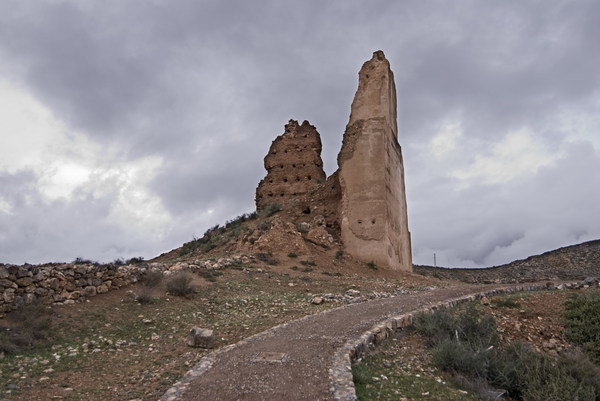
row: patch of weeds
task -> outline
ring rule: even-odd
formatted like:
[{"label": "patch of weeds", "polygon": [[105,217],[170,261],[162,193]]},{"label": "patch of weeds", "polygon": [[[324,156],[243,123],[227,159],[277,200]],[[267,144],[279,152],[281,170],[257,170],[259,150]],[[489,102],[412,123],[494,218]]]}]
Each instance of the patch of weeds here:
[{"label": "patch of weeds", "polygon": [[412,372],[408,372],[387,357],[387,350],[394,345],[391,341],[382,346],[382,351],[368,355],[358,363],[352,365],[352,374],[358,400],[400,400],[404,399],[415,400],[473,401],[477,401],[481,399],[473,394],[466,394],[447,384],[439,381],[433,376],[422,374],[416,375]]},{"label": "patch of weeds", "polygon": [[302,269],[302,272],[306,273],[308,272],[312,272],[314,269],[311,267],[306,267]]},{"label": "patch of weeds", "polygon": [[337,260],[341,260],[343,257],[345,253],[343,249],[342,251],[341,249],[337,251],[336,252],[335,257]]},{"label": "patch of weeds", "polygon": [[211,270],[205,269],[207,270],[200,270],[198,273],[199,275],[208,281],[213,282],[217,282],[216,278],[223,275],[223,273],[217,270]]},{"label": "patch of weeds", "polygon": [[275,259],[271,253],[256,253],[254,256],[259,260],[267,264],[272,265],[277,265],[279,264],[279,260]]},{"label": "patch of weeds", "polygon": [[296,271],[299,269],[298,266],[294,266],[296,265],[292,266],[291,265],[290,269]]},{"label": "patch of weeds", "polygon": [[366,263],[367,267],[371,268],[369,269],[377,270],[378,268],[377,264],[375,262],[371,261],[371,262]]},{"label": "patch of weeds", "polygon": [[16,324],[10,331],[0,333],[0,352],[4,352],[7,354],[18,353],[33,346],[37,343],[49,338],[52,330],[52,315],[53,311],[43,304],[42,300],[36,299],[34,301],[12,312],[11,317]]},{"label": "patch of weeds", "polygon": [[495,298],[491,300],[492,305],[496,307],[511,308],[520,308],[521,304],[510,297],[502,297],[500,298]]},{"label": "patch of weeds", "polygon": [[332,277],[341,277],[342,275],[342,273],[338,272],[333,272],[325,271],[321,273],[324,275],[326,275]]},{"label": "patch of weeds", "polygon": [[192,284],[193,278],[192,274],[188,272],[181,272],[175,274],[167,279],[166,285],[168,293],[176,296],[180,296],[190,298],[196,291],[196,287]]},{"label": "patch of weeds", "polygon": [[311,277],[306,276],[302,276],[301,278],[300,276],[300,280],[306,282],[311,282],[313,281]]},{"label": "patch of weeds", "polygon": [[264,209],[262,214],[266,217],[269,217],[273,215],[281,210],[281,205],[277,202],[273,202]]},{"label": "patch of weeds", "polygon": [[129,259],[124,263],[129,264],[139,264],[144,262],[145,261],[143,257],[134,257]]},{"label": "patch of weeds", "polygon": [[316,266],[316,262],[312,260],[301,260],[300,263],[305,266]]},{"label": "patch of weeds", "polygon": [[136,297],[136,301],[143,305],[148,304],[152,304],[156,302],[156,300],[151,291],[147,287],[143,287],[139,292]]},{"label": "patch of weeds", "polygon": [[268,231],[271,227],[271,221],[269,220],[263,220],[265,221],[261,221],[258,225],[258,229],[263,232]]},{"label": "patch of weeds", "polygon": [[144,286],[149,287],[155,287],[159,285],[162,281],[164,277],[162,272],[157,270],[146,270],[142,276],[140,281]]},{"label": "patch of weeds", "polygon": [[120,266],[125,265],[125,261],[121,258],[116,258],[111,264],[115,266]]},{"label": "patch of weeds", "polygon": [[293,252],[289,252],[287,256],[290,258],[297,258],[298,256],[299,255]]},{"label": "patch of weeds", "polygon": [[575,344],[580,345],[595,363],[600,363],[600,292],[583,295],[573,295],[566,301],[565,306],[564,318],[565,324],[565,332],[567,339]]},{"label": "patch of weeds", "polygon": [[596,399],[597,381],[600,376],[600,369],[589,368],[584,373],[580,366],[594,366],[590,362],[586,363],[580,359],[575,362],[562,356],[555,359],[518,344],[503,349],[497,348],[498,340],[495,320],[490,316],[480,316],[475,306],[472,305],[456,317],[444,309],[431,314],[419,314],[415,316],[415,329],[429,338],[433,362],[438,368],[461,377],[463,384],[470,383],[468,387],[484,389],[481,383],[483,379],[491,388],[503,388],[512,399],[531,401],[560,400],[581,400],[592,401]]}]

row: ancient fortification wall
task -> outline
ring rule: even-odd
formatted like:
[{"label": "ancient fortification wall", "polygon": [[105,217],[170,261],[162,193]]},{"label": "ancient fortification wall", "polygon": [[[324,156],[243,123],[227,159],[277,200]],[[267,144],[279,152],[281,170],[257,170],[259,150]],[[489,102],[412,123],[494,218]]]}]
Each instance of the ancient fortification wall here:
[{"label": "ancient fortification wall", "polygon": [[293,222],[321,222],[333,238],[341,241],[346,252],[360,260],[376,263],[380,267],[396,270],[412,270],[412,260],[410,234],[408,226],[403,163],[400,146],[397,139],[396,96],[394,78],[388,61],[380,50],[373,54],[373,58],[365,63],[359,73],[359,86],[352,103],[351,114],[338,158],[339,169],[326,180],[322,169],[320,137],[316,129],[305,121],[300,127],[293,119],[286,127],[285,133],[274,141],[265,160],[266,175],[257,188],[256,203],[259,213],[275,201],[281,205],[285,218]]},{"label": "ancient fortification wall", "polygon": [[285,209],[302,210],[309,206],[302,202],[304,195],[313,190],[326,179],[321,158],[322,147],[319,132],[306,120],[300,126],[296,120],[290,120],[285,127],[285,132],[273,141],[267,155],[264,159],[264,165],[268,175],[260,182],[256,191],[256,201],[257,211],[261,212],[272,203],[277,202]]}]

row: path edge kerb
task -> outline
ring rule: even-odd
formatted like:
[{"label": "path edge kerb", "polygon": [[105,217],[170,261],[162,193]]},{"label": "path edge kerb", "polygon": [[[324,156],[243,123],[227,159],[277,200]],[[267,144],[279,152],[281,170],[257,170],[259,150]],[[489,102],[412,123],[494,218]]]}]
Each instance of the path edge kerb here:
[{"label": "path edge kerb", "polygon": [[[348,341],[336,351],[329,373],[330,379],[330,391],[332,392],[334,401],[357,401],[352,372],[352,363],[373,350],[393,334],[413,324],[413,317],[420,312],[431,313],[438,309],[450,308],[463,303],[477,300],[486,297],[522,292],[560,289],[556,285],[536,284],[519,285],[497,288],[465,295],[436,303],[388,318],[378,323],[358,337]],[[567,288],[577,283],[563,283]]]}]

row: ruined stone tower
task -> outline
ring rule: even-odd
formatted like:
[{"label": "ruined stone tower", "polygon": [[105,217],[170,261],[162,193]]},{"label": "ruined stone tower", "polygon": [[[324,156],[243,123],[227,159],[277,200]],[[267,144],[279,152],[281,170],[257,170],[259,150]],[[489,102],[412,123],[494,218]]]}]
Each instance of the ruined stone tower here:
[{"label": "ruined stone tower", "polygon": [[397,138],[396,97],[394,78],[388,61],[381,50],[373,53],[373,58],[363,65],[359,73],[359,86],[352,103],[350,119],[345,130],[342,148],[338,156],[339,176],[342,197],[340,205],[341,239],[347,252],[359,259],[374,262],[378,265],[401,270],[412,270],[412,262],[410,236],[408,225],[402,154]]},{"label": "ruined stone tower", "polygon": [[281,205],[285,218],[295,223],[312,221],[322,225],[332,237],[341,242],[345,251],[357,259],[366,262],[373,262],[382,268],[412,271],[411,243],[408,225],[403,163],[400,146],[397,139],[396,98],[394,78],[388,61],[382,51],[375,51],[372,59],[364,63],[359,73],[359,86],[352,103],[350,119],[347,125],[338,159],[338,170],[326,179],[322,168],[320,136],[314,127],[306,121],[301,125],[292,119],[286,126],[284,134],[274,140],[264,162],[268,174],[260,183],[256,192],[256,205],[259,212],[275,201]]}]

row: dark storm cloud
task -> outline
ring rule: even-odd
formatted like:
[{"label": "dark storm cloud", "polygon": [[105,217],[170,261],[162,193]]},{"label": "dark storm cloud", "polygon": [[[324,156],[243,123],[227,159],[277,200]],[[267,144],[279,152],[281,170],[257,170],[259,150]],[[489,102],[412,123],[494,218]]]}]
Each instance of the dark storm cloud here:
[{"label": "dark storm cloud", "polygon": [[[594,17],[600,14],[600,3],[593,1],[505,1],[501,2],[369,1],[295,2],[267,1],[150,1],[7,1],[1,6],[0,19],[0,74],[23,85],[72,129],[82,132],[101,145],[119,149],[124,160],[158,155],[164,163],[149,187],[170,212],[173,227],[162,249],[173,247],[208,228],[251,208],[255,186],[265,173],[261,162],[271,142],[289,119],[309,120],[322,135],[324,166],[330,175],[336,168],[336,159],[357,81],[357,71],[374,50],[383,49],[390,60],[398,88],[400,140],[406,161],[409,207],[417,263],[432,249],[453,253],[450,261],[469,264],[491,263],[552,245],[595,234],[578,215],[553,221],[570,234],[543,237],[531,227],[546,227],[544,218],[527,210],[539,194],[546,194],[551,181],[540,171],[521,189],[514,183],[488,185],[475,181],[470,188],[457,190],[458,182],[445,174],[458,166],[433,169],[425,146],[445,121],[459,118],[465,140],[473,144],[468,160],[487,150],[508,132],[526,127],[545,139],[550,150],[560,149],[566,135],[551,119],[564,110],[597,110],[592,101],[600,84],[600,53],[596,49],[600,28]],[[154,240],[140,238],[128,239],[122,228],[102,225],[115,199],[90,200],[88,227],[102,243],[121,243],[136,249],[157,249]],[[36,195],[34,178],[24,180],[43,214],[69,226],[71,221],[58,202],[46,206]],[[17,208],[12,215],[0,215],[4,223],[25,230],[23,223],[35,228],[35,209]],[[586,195],[575,183],[569,194],[557,193],[550,202],[560,209]],[[73,235],[51,237],[62,246],[83,246],[76,236],[80,229],[73,223]],[[567,186],[566,170],[572,172],[576,157],[564,157],[558,174]],[[4,196],[22,196],[25,187],[0,192]],[[91,244],[85,249],[89,256],[115,254],[93,250]],[[26,247],[10,242],[15,256]],[[579,169],[597,165],[592,156]],[[50,227],[38,222],[41,232]]]}]

